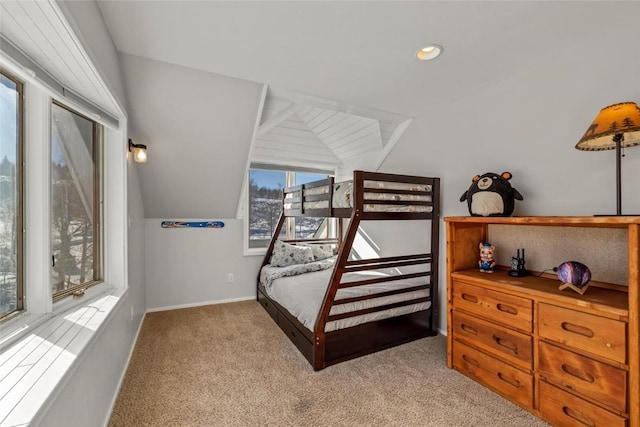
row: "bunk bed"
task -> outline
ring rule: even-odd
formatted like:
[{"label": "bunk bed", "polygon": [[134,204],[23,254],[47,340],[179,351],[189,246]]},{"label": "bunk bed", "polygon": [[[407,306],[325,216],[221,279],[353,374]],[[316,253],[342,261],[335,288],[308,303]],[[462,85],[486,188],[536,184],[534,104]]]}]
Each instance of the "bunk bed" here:
[{"label": "bunk bed", "polygon": [[[422,177],[359,171],[354,171],[353,180],[335,183],[332,177],[302,185],[285,188],[283,192],[283,210],[262,264],[258,278],[257,300],[316,370],[341,362],[425,337],[437,335],[438,315],[437,291],[438,287],[439,211],[439,178]],[[424,242],[422,253],[362,259],[353,253],[352,248],[362,221],[421,220],[426,223],[423,236],[397,236],[397,240],[414,241],[418,239]],[[309,217],[338,218],[337,239],[278,240],[288,217]]]}]

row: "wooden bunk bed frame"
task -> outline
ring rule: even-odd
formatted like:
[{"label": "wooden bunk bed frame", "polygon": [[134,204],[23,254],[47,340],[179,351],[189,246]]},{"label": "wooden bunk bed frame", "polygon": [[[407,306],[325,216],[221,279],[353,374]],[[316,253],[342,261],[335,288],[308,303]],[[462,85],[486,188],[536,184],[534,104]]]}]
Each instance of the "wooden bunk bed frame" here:
[{"label": "wooden bunk bed frame", "polygon": [[[313,332],[306,328],[282,306],[270,298],[258,279],[257,298],[260,303],[310,363],[316,371],[331,365],[425,337],[437,335],[438,317],[438,266],[440,211],[440,178],[432,178],[359,171],[354,171],[352,208],[334,208],[332,204],[334,184],[333,177],[298,186],[285,188],[283,192],[283,211],[263,261],[261,268],[269,263],[274,246],[287,217],[340,217],[338,239],[313,239],[317,243],[334,243],[338,245],[337,258],[318,318]],[[348,260],[361,220],[428,220],[430,224],[430,253],[425,253],[370,259]],[[392,276],[394,280],[403,279],[425,278],[426,283],[408,288],[384,292],[385,296],[423,289],[429,289],[429,296],[422,298],[334,315],[329,315],[333,305],[379,297],[383,294],[377,294],[333,301],[340,288],[366,285],[391,280],[384,278],[378,278],[342,283],[343,275],[352,272],[394,268],[412,265],[428,265],[428,271]],[[361,324],[325,333],[325,325],[331,321],[430,300],[430,307],[426,310]],[[385,201],[365,199],[364,181],[392,182],[430,185],[431,191],[393,190],[366,187],[366,193],[420,194],[430,196],[430,201]],[[366,204],[387,205],[418,205],[431,207],[430,212],[372,212],[365,209]],[[328,185],[329,191],[325,194],[305,196],[305,189]],[[305,209],[305,202],[327,200],[328,206],[322,209]],[[297,202],[297,209],[285,209],[285,198],[288,203]],[[342,219],[349,218],[346,233],[342,231]],[[310,240],[285,240],[285,242],[295,244]]]}]

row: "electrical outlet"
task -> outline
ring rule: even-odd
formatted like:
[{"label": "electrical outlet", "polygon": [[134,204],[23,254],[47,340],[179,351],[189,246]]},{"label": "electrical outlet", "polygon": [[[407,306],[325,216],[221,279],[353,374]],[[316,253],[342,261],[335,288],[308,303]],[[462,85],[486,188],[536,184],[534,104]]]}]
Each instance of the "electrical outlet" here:
[{"label": "electrical outlet", "polygon": [[233,283],[234,281],[234,275],[233,273],[229,273],[228,275],[227,282],[229,283]]},{"label": "electrical outlet", "polygon": [[134,317],[134,307],[132,304],[131,309],[131,313],[130,320],[133,321]]}]

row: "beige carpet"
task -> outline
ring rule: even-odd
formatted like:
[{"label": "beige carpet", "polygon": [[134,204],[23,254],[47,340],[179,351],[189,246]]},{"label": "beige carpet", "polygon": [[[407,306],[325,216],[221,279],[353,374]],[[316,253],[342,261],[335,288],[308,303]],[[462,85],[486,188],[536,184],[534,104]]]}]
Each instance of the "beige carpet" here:
[{"label": "beige carpet", "polygon": [[147,314],[109,426],[418,426],[492,426],[527,427],[548,425],[525,411],[446,366],[446,339],[442,336],[424,339],[314,372],[308,363],[257,302],[248,301]]}]

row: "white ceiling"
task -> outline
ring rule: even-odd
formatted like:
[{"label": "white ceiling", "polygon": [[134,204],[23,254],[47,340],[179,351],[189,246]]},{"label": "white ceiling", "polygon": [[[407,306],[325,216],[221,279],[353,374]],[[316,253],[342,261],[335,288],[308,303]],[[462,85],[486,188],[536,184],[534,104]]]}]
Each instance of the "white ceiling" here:
[{"label": "white ceiling", "polygon": [[[606,20],[609,9],[606,2],[581,2],[395,1],[303,2],[185,1],[98,1],[117,49],[121,52],[289,89],[353,105],[364,106],[414,117],[428,111],[444,101],[465,96],[476,89],[508,77],[512,72],[553,53],[553,46],[570,38],[579,38],[581,33]],[[418,62],[413,55],[427,43],[440,43],[444,48],[444,54],[433,62]],[[572,31],[566,31],[570,22]]]},{"label": "white ceiling", "polygon": [[[453,125],[448,133],[486,118],[487,110],[456,118],[453,108],[468,99],[491,99],[492,89],[519,84],[517,79],[528,75],[531,69],[542,70],[534,84],[546,85],[544,76],[557,75],[556,67],[600,60],[600,56],[615,57],[616,47],[599,40],[628,16],[638,13],[638,3],[558,1],[258,1],[97,1],[121,59],[131,119],[131,135],[150,145],[150,162],[139,167],[146,217],[233,217],[248,158],[260,157],[261,143],[303,133],[310,138],[307,152],[319,157],[318,166],[354,152],[342,153],[314,131],[312,117],[305,115],[305,109],[325,109],[324,114],[337,120],[345,115],[360,117],[367,142],[359,146],[365,152],[376,146],[383,159],[385,143],[393,133],[391,123],[402,131],[401,122],[447,118]],[[443,45],[445,53],[433,62],[416,61],[415,52],[429,42]],[[262,103],[261,88],[265,86],[301,97],[292,103],[285,97],[269,97]],[[564,71],[579,78],[598,80],[599,72],[584,68]],[[593,47],[589,59],[579,60],[586,39]],[[439,141],[428,137],[428,127],[417,141],[434,145]],[[206,90],[172,90],[204,83]],[[203,184],[195,184],[199,191],[185,192],[194,183],[211,183],[203,193]],[[376,119],[377,125],[368,119],[384,114],[394,120]],[[299,99],[324,99],[306,106]],[[188,157],[186,152],[200,152],[200,156]],[[282,150],[275,155],[285,162]]]}]

